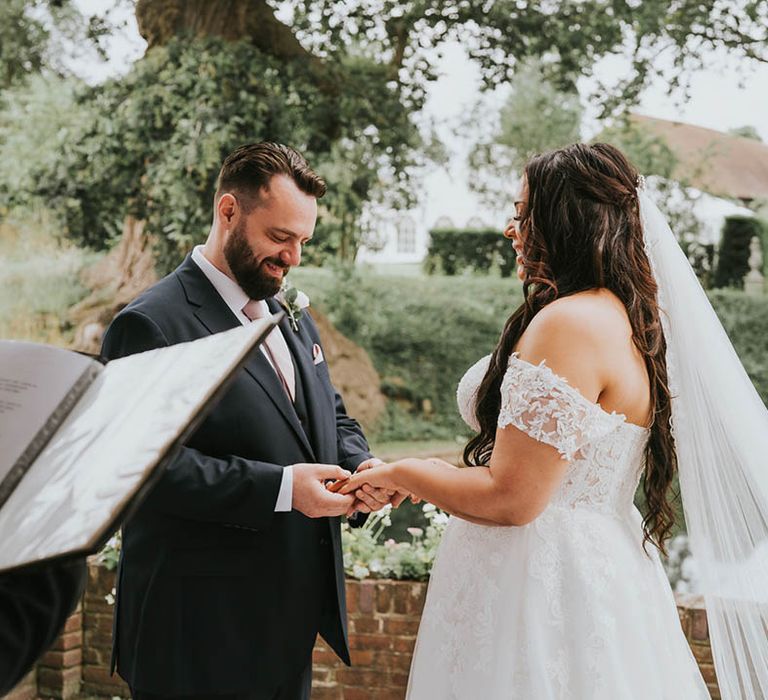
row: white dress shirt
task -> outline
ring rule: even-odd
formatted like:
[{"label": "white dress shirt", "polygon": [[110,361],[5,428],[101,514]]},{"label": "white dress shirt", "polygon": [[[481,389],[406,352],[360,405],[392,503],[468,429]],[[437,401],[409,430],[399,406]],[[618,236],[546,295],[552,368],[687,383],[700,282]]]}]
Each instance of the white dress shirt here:
[{"label": "white dress shirt", "polygon": [[[252,322],[245,316],[242,309],[250,300],[248,296],[237,283],[213,265],[203,254],[203,245],[198,245],[193,249],[192,258],[242,325],[246,325]],[[292,465],[284,468],[282,479],[275,506],[275,512],[284,512],[292,510],[292,494],[293,478]],[[265,301],[261,300],[265,316],[271,314]],[[262,346],[261,350],[271,364],[270,358]],[[281,333],[280,328],[275,328],[273,332]]]}]

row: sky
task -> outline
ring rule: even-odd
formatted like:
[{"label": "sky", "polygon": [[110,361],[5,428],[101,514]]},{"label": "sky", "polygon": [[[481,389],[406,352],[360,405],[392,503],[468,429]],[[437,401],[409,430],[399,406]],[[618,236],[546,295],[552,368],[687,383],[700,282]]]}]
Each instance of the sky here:
[{"label": "sky", "polygon": [[[438,217],[446,216],[461,227],[471,218],[479,218],[488,224],[499,225],[509,205],[505,202],[491,210],[483,206],[469,190],[467,183],[471,175],[466,165],[467,154],[477,134],[463,132],[461,124],[481,96],[480,70],[466,55],[464,48],[457,41],[441,46],[442,59],[438,63],[439,80],[432,83],[423,116],[434,123],[451,156],[449,163],[444,168],[434,167],[425,173],[421,190],[424,194],[414,216],[424,226],[430,227]],[[634,111],[653,117],[681,121],[722,131],[747,125],[754,126],[764,141],[768,142],[768,65],[737,58],[723,51],[706,56],[706,68],[692,75],[690,97],[685,101],[679,91],[668,96],[665,82],[659,79],[646,89]],[[127,71],[131,63],[143,55],[146,44],[139,34],[130,4],[125,2],[114,18],[125,20],[126,27],[111,39],[108,49],[109,60],[103,63],[84,58],[77,68],[93,83]],[[627,61],[617,57],[607,57],[594,68],[603,82],[613,82],[626,73]],[[589,138],[598,131],[599,125],[595,118],[596,107],[585,103],[586,114],[582,137]],[[104,0],[75,0],[86,15],[103,11]],[[492,104],[501,104],[506,92],[502,88],[489,98]],[[579,85],[582,95],[587,94],[592,84],[585,78]]]}]

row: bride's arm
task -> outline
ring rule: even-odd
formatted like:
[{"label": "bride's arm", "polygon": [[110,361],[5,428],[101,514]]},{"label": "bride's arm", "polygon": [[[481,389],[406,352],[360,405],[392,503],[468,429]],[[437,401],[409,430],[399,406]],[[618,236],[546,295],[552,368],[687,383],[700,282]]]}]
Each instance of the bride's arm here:
[{"label": "bride's arm", "polygon": [[[407,459],[381,466],[366,472],[365,478],[374,480],[372,485],[407,491],[449,513],[470,521],[485,525],[523,525],[529,523],[543,511],[566,470],[568,464],[554,448],[537,441],[517,429],[511,427],[497,430],[496,441],[489,467],[475,467],[457,468],[439,460]],[[363,475],[355,485],[356,476],[350,481],[350,490],[361,487]]]},{"label": "bride's arm", "polygon": [[[568,462],[555,447],[507,423],[496,430],[494,446],[488,467],[455,468],[437,460],[409,459],[378,467],[350,480],[349,491],[359,487],[367,480],[373,485],[408,492],[462,518],[485,524],[523,525],[533,521],[546,507],[568,468]],[[605,386],[604,364],[595,343],[596,334],[589,332],[593,317],[554,315],[541,312],[529,327],[519,347],[521,358],[534,366],[545,359],[548,367],[581,393],[584,398],[594,402]],[[531,422],[544,421],[549,431],[557,431],[561,408],[555,397],[543,396],[530,408]],[[575,425],[567,420],[559,426],[572,431]]]}]

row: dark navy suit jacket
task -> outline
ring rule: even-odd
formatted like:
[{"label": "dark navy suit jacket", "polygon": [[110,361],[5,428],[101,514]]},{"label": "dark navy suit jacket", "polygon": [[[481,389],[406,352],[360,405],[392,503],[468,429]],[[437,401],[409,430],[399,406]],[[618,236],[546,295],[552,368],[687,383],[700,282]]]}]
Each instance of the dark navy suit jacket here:
[{"label": "dark navy suit jacket", "polygon": [[[260,690],[269,698],[286,678],[299,673],[308,662],[318,631],[346,664],[349,660],[344,580],[339,518],[309,519],[297,511],[274,513],[284,466],[302,462],[338,464],[353,471],[371,453],[358,423],[347,416],[342,400],[331,384],[326,362],[314,365],[312,347],[320,341],[314,322],[305,311],[295,332],[286,318],[280,325],[297,369],[297,399],[294,407],[264,354],[256,349],[219,403],[198,428],[123,529],[123,548],[118,576],[113,657],[121,676],[134,688],[161,694],[230,693]],[[102,353],[108,359],[191,340],[236,327],[240,323],[190,256],[177,269],[120,311],[106,332]],[[281,308],[272,298],[266,302],[274,313]]]}]

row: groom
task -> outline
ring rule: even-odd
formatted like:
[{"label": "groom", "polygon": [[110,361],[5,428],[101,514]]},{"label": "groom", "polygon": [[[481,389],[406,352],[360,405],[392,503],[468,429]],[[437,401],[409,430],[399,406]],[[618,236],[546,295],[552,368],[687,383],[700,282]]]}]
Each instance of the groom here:
[{"label": "groom", "polygon": [[[315,324],[305,311],[295,323],[286,317],[246,364],[224,397],[187,442],[135,515],[125,524],[117,588],[112,661],[138,700],[161,698],[226,698],[230,700],[297,700],[309,698],[311,687],[311,653],[318,632],[349,665],[339,515],[379,510],[392,495],[376,489],[345,496],[327,491],[324,482],[376,464],[358,423],[346,415],[343,402],[331,384]],[[104,337],[103,354],[110,359],[217,333],[283,309],[275,296],[289,270],[300,263],[302,247],[311,239],[325,185],[296,150],[280,144],[260,143],[240,147],[226,158],[219,175],[211,230],[204,246],[198,246],[176,270],[127,306],[113,321]]]}]

